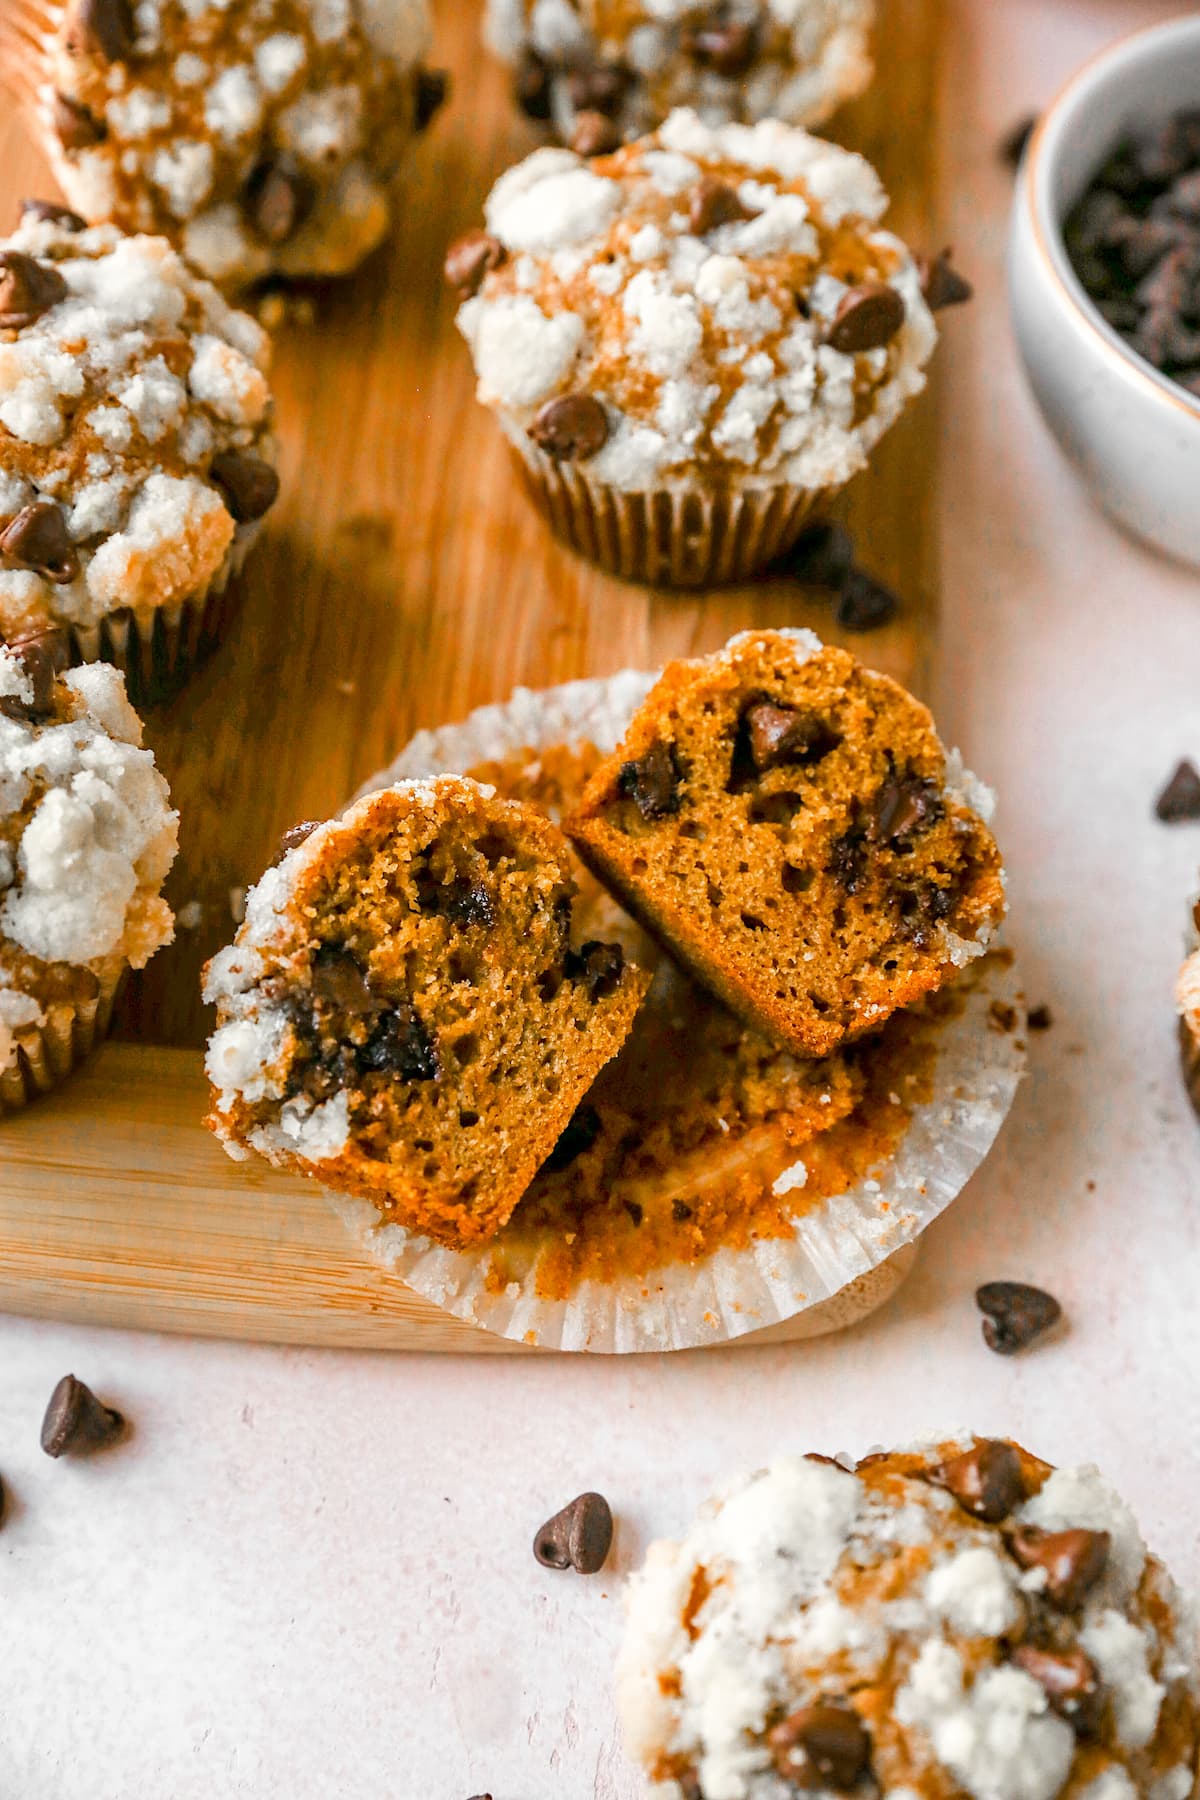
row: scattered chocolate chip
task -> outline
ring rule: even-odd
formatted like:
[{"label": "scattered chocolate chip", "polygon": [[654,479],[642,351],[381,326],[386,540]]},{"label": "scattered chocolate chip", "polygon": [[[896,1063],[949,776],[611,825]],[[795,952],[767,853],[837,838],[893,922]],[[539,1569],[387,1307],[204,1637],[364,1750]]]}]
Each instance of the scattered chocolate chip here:
[{"label": "scattered chocolate chip", "polygon": [[570,147],[577,155],[589,159],[609,154],[619,148],[622,140],[620,132],[614,121],[602,112],[584,109],[576,115],[570,138]]},{"label": "scattered chocolate chip", "polygon": [[316,953],[311,964],[311,983],[313,995],[351,1016],[366,1017],[388,1010],[389,1003],[370,991],[368,975],[351,953],[343,947],[323,944]]},{"label": "scattered chocolate chip", "polygon": [[930,826],[942,816],[944,805],[935,783],[911,775],[905,778],[887,777],[881,785],[873,801],[872,820],[875,837],[884,844],[895,844],[916,831]]},{"label": "scattered chocolate chip", "polygon": [[1042,1569],[1047,1580],[1039,1592],[1055,1606],[1066,1612],[1076,1611],[1105,1572],[1111,1546],[1109,1532],[1075,1528],[1052,1532],[1028,1524],[1014,1527],[1009,1540],[1009,1546],[1015,1559],[1024,1569]]},{"label": "scattered chocolate chip", "polygon": [[733,186],[712,177],[703,176],[692,191],[688,206],[689,229],[695,236],[703,236],[723,225],[747,220],[756,216],[755,210],[745,207]]},{"label": "scattered chocolate chip", "polygon": [[1029,1010],[1027,1017],[1028,1028],[1034,1031],[1047,1031],[1053,1026],[1053,1017],[1050,1007],[1044,1003],[1040,1003]]},{"label": "scattered chocolate chip", "polygon": [[1019,165],[1029,140],[1038,123],[1038,115],[1030,114],[1019,119],[1002,138],[999,148],[1001,159],[1014,170]]},{"label": "scattered chocolate chip", "polygon": [[65,1454],[84,1454],[113,1443],[124,1434],[125,1422],[120,1413],[104,1405],[90,1389],[72,1374],[68,1374],[57,1383],[46,1410],[41,1427],[41,1448],[49,1457],[58,1458]]},{"label": "scattered chocolate chip", "polygon": [[580,1495],[545,1523],[536,1534],[533,1546],[534,1557],[544,1567],[555,1569],[572,1569],[582,1574],[594,1574],[603,1567],[610,1550],[613,1536],[613,1518],[608,1502],[598,1493],[588,1492]]},{"label": "scattered chocolate chip", "polygon": [[79,574],[78,557],[68,535],[65,519],[59,506],[52,501],[40,500],[23,507],[0,531],[0,556],[10,566],[33,571],[56,585],[70,584]]},{"label": "scattered chocolate chip", "polygon": [[1070,1723],[1081,1736],[1091,1736],[1097,1726],[1101,1699],[1099,1675],[1095,1667],[1082,1649],[1058,1650],[1044,1649],[1032,1644],[1020,1644],[1012,1652],[1012,1662],[1035,1680],[1043,1690],[1052,1708]]},{"label": "scattered chocolate chip", "polygon": [[250,224],[267,243],[278,245],[290,239],[309,216],[315,197],[315,189],[311,180],[297,164],[286,156],[259,162],[247,178],[242,191],[243,207]]},{"label": "scattered chocolate chip", "polygon": [[948,1491],[968,1515],[989,1523],[1001,1523],[1027,1496],[1020,1458],[1012,1446],[1002,1440],[978,1440],[973,1447],[927,1473],[924,1478]]},{"label": "scattered chocolate chip", "polygon": [[835,611],[836,622],[844,631],[863,632],[875,629],[889,622],[899,610],[900,601],[893,591],[857,565],[849,571],[842,585]]},{"label": "scattered chocolate chip", "polygon": [[450,77],[447,71],[430,69],[420,65],[414,75],[414,131],[418,134],[426,130],[447,99],[450,91]]},{"label": "scattered chocolate chip", "polygon": [[1163,822],[1192,822],[1200,819],[1200,775],[1191,759],[1182,759],[1155,803],[1156,816]]},{"label": "scattered chocolate chip", "polygon": [[564,959],[564,973],[566,978],[586,989],[589,999],[594,1003],[612,994],[619,984],[624,965],[624,954],[620,945],[591,940],[586,942],[577,950],[568,950]]},{"label": "scattered chocolate chip", "polygon": [[32,686],[32,699],[25,703],[12,696],[0,701],[0,711],[9,717],[33,720],[48,717],[53,712],[55,679],[70,663],[70,648],[68,635],[64,630],[52,629],[42,633],[34,634],[9,642],[6,649],[20,661],[24,673]]},{"label": "scattered chocolate chip", "polygon": [[952,250],[948,247],[934,258],[918,257],[917,266],[922,295],[931,311],[935,312],[969,301],[973,295],[973,286],[954,269],[951,263]]},{"label": "scattered chocolate chip", "polygon": [[66,297],[68,290],[67,283],[57,268],[19,251],[0,251],[0,329],[20,330],[34,323]]},{"label": "scattered chocolate chip", "polygon": [[135,43],[135,22],[131,0],[76,0],[68,13],[65,35],[66,50],[71,57],[90,56],[112,63],[127,59]]},{"label": "scattered chocolate chip", "polygon": [[673,1221],[677,1223],[684,1223],[694,1217],[694,1209],[684,1200],[676,1198],[672,1201],[671,1212]]},{"label": "scattered chocolate chip", "polygon": [[835,350],[847,354],[855,354],[886,346],[902,327],[906,316],[903,298],[895,288],[884,282],[868,281],[851,288],[842,296],[825,337],[826,343]]},{"label": "scattered chocolate chip", "polygon": [[867,1771],[870,1753],[870,1739],[858,1714],[851,1707],[819,1703],[801,1708],[768,1731],[767,1740],[777,1772],[794,1784],[806,1788],[830,1787],[842,1791],[852,1788]]},{"label": "scattered chocolate chip", "polygon": [[281,489],[276,469],[262,459],[247,452],[235,450],[217,452],[210,465],[209,476],[219,489],[234,520],[240,524],[258,521],[274,504]]},{"label": "scattered chocolate chip", "polygon": [[406,1082],[437,1080],[441,1074],[435,1043],[414,1007],[403,1003],[384,1018],[358,1054],[359,1063],[367,1071],[394,1075]]},{"label": "scattered chocolate chip", "polygon": [[773,566],[774,571],[813,586],[841,590],[853,566],[853,539],[845,526],[835,521],[826,520],[814,523],[803,530],[790,550]]},{"label": "scattered chocolate chip", "polygon": [[680,776],[673,747],[657,740],[639,759],[624,763],[619,772],[617,785],[619,793],[632,799],[642,817],[649,820],[673,814],[680,810]]},{"label": "scattered chocolate chip", "polygon": [[568,1167],[594,1144],[602,1128],[601,1117],[593,1106],[583,1103],[578,1107],[560,1136],[543,1166],[547,1171],[558,1172]]},{"label": "scattered chocolate chip", "polygon": [[70,233],[83,232],[87,227],[87,222],[83,217],[69,208],[55,203],[34,198],[25,198],[20,203],[21,220],[32,219],[39,222],[53,224]]},{"label": "scattered chocolate chip", "polygon": [[53,103],[53,126],[60,143],[66,151],[75,151],[94,146],[107,138],[107,126],[103,120],[96,118],[85,106],[56,91]]},{"label": "scattered chocolate chip", "polygon": [[292,850],[305,842],[319,827],[322,821],[300,821],[288,828],[281,836],[276,857],[277,862]]},{"label": "scattered chocolate chip", "polygon": [[537,413],[529,429],[532,439],[546,454],[559,461],[586,460],[602,449],[609,435],[608,419],[602,404],[591,395],[581,393],[561,396],[546,403]]},{"label": "scattered chocolate chip", "polygon": [[488,273],[502,265],[506,259],[506,249],[499,239],[481,230],[473,230],[461,236],[452,243],[447,251],[443,266],[444,279],[464,300],[477,293]]},{"label": "scattered chocolate chip", "polygon": [[514,76],[513,89],[517,105],[529,118],[538,122],[548,122],[552,115],[552,81],[549,67],[533,50],[527,50],[523,54]]},{"label": "scattered chocolate chip", "polygon": [[611,116],[616,114],[620,109],[631,80],[630,72],[619,64],[604,64],[586,68],[578,68],[571,71],[566,78],[567,93],[573,113],[592,111]]},{"label": "scattered chocolate chip", "polygon": [[982,1331],[985,1343],[998,1354],[1011,1355],[1028,1347],[1061,1319],[1061,1304],[1050,1294],[1034,1286],[1013,1281],[993,1281],[981,1285],[976,1291],[976,1305],[985,1316]]},{"label": "scattered chocolate chip", "polygon": [[710,18],[685,28],[681,34],[680,43],[683,53],[701,65],[727,77],[734,77],[744,74],[754,60],[756,49],[756,37],[753,25],[746,21],[729,18],[722,10]]},{"label": "scattered chocolate chip", "polygon": [[817,714],[788,707],[779,707],[766,700],[749,705],[743,715],[751,761],[759,773],[783,764],[818,762],[841,743],[841,737]]}]

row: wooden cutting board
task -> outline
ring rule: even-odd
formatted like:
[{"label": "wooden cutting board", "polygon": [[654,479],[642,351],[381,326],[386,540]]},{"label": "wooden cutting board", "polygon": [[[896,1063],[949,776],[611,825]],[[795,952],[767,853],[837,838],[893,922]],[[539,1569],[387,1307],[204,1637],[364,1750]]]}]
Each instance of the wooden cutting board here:
[{"label": "wooden cutting board", "polygon": [[[166,893],[189,926],[127,989],[111,1044],[61,1092],[0,1125],[0,1309],[66,1319],[298,1342],[448,1350],[518,1349],[442,1314],[356,1254],[318,1190],[255,1165],[232,1165],[199,1124],[205,1096],[199,1049],[212,1023],[199,999],[200,966],[234,931],[231,907],[272,857],[282,830],[299,819],[327,817],[418,728],[444,723],[511,692],[710,650],[750,625],[806,625],[839,638],[822,598],[782,579],[680,595],[621,584],[582,562],[553,541],[521,492],[499,433],[473,398],[473,376],[439,272],[446,243],[478,222],[492,180],[539,141],[509,103],[506,74],[480,51],[480,0],[436,0],[436,61],[451,69],[454,96],[407,164],[394,240],[352,283],[311,290],[314,320],[281,333],[275,371],[284,492],[245,576],[243,608],[228,640],[174,701],[147,714],[147,734],[182,815],[181,852]],[[936,623],[936,398],[927,392],[889,436],[843,505],[864,561],[903,595],[903,612],[888,628],[848,641],[875,666],[926,692]],[[876,88],[830,129],[877,164],[894,201],[888,223],[917,247],[937,248],[936,115],[942,0],[880,0]],[[40,157],[10,110],[0,125],[0,220],[14,215],[18,197],[55,192]],[[811,1336],[815,1319],[801,1317],[770,1336]],[[871,1294],[883,1299],[902,1271],[888,1270]]]}]

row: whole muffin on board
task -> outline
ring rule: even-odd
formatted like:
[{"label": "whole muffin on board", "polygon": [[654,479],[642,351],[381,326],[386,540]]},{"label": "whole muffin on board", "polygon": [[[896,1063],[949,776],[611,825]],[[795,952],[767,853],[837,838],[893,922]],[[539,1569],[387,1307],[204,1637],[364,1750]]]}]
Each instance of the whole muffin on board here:
[{"label": "whole muffin on board", "polygon": [[0,29],[0,64],[10,85],[30,103],[54,169],[71,204],[89,219],[169,236],[204,275],[228,288],[267,276],[342,275],[380,244],[390,226],[390,185],[408,142],[427,124],[445,95],[445,78],[424,68],[430,26],[424,0],[137,0],[7,0],[8,19]]},{"label": "whole muffin on board", "polygon": [[628,1751],[645,1771],[658,1800],[785,1800],[798,1793],[891,1800],[1187,1800],[1195,1793],[1200,1707],[1190,1621],[1161,1562],[1148,1554],[1130,1510],[1092,1467],[1054,1469],[1009,1441],[966,1436],[866,1458],[853,1469],[827,1457],[787,1457],[731,1484],[703,1508],[683,1543],[655,1543],[629,1588],[627,1629],[618,1670],[618,1702]]},{"label": "whole muffin on board", "polygon": [[173,935],[173,916],[159,892],[176,855],[178,819],[126,695],[120,671],[101,664],[55,673],[62,641],[53,634],[0,649],[0,1113],[14,1109],[60,1082],[104,1035],[121,978],[128,967],[141,968]]},{"label": "whole muffin on board", "polygon": [[863,92],[871,79],[870,37],[875,0],[670,0],[617,5],[613,0],[487,0],[486,35],[496,53],[513,66],[516,103],[534,119],[551,121],[568,143],[574,133],[607,133],[614,145],[658,126],[675,107],[692,105],[708,124],[773,118],[800,126],[820,123],[841,104]]},{"label": "whole muffin on board", "polygon": [[463,298],[457,320],[475,358],[479,393],[517,452],[532,493],[561,537],[615,574],[681,586],[742,578],[794,542],[808,513],[865,466],[870,451],[920,388],[937,337],[917,265],[903,244],[879,225],[887,201],[875,173],[861,157],[778,122],[710,128],[687,109],[674,112],[657,133],[590,163],[568,150],[542,149],[500,178],[485,205],[487,231],[462,238],[449,251],[446,273]]},{"label": "whole muffin on board", "polygon": [[237,595],[235,578],[277,493],[267,337],[256,322],[229,306],[162,238],[128,237],[112,226],[86,228],[78,215],[30,202],[18,230],[0,243],[0,636],[12,638],[59,626],[68,633],[73,661],[108,660],[126,668],[133,697],[143,699],[177,682],[221,634]]}]

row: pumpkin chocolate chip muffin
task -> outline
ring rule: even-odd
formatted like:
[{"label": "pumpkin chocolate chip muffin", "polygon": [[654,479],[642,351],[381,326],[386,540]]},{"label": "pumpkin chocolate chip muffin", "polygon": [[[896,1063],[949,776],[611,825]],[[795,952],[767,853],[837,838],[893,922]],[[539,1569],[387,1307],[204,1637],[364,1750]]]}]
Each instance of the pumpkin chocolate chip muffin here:
[{"label": "pumpkin chocolate chip muffin", "polygon": [[544,148],[501,177],[486,204],[486,227],[451,246],[446,274],[463,299],[457,320],[474,356],[480,400],[494,412],[555,531],[618,575],[679,585],[741,578],[790,545],[815,502],[846,484],[919,389],[937,336],[916,264],[903,244],[879,225],[887,200],[871,167],[856,155],[778,122],[712,128],[680,109],[655,134],[590,162],[568,150]]},{"label": "pumpkin chocolate chip muffin", "polygon": [[385,1216],[452,1247],[484,1239],[503,1225],[569,1124],[594,1076],[624,1041],[650,978],[627,963],[619,944],[571,941],[572,882],[568,848],[556,828],[540,815],[459,777],[401,783],[362,800],[341,819],[313,829],[252,890],[238,938],[206,970],[205,996],[219,1008],[206,1066],[215,1091],[209,1124],[234,1155],[257,1151],[274,1163],[373,1201]]},{"label": "pumpkin chocolate chip muffin", "polygon": [[277,494],[266,335],[252,319],[232,309],[162,238],[128,237],[109,225],[87,229],[77,216],[34,203],[14,234],[0,243],[0,635],[11,638],[58,626],[67,631],[74,660],[108,659],[126,667],[135,698],[178,678],[218,635],[232,606],[232,582]]},{"label": "pumpkin chocolate chip muffin", "polygon": [[141,724],[127,701],[121,672],[102,664],[56,673],[66,643],[53,633],[0,649],[0,1112],[17,1107],[56,1084],[103,1036],[125,968],[141,968],[173,935],[173,917],[159,893],[176,853],[178,820],[150,751],[141,747]]},{"label": "pumpkin chocolate chip muffin", "polygon": [[656,1800],[785,1800],[801,1792],[889,1800],[1189,1800],[1196,1791],[1200,1698],[1188,1619],[1163,1564],[1147,1553],[1132,1513],[1092,1467],[1055,1469],[1008,1441],[968,1436],[866,1458],[853,1469],[825,1456],[789,1457],[731,1484],[704,1508],[683,1543],[655,1543],[631,1584],[617,1692],[627,1750],[646,1772]]},{"label": "pumpkin chocolate chip muffin", "polygon": [[[1177,981],[1176,997],[1180,1020],[1181,1063],[1186,1088],[1194,1109],[1200,1116],[1200,949],[1194,949],[1183,965]],[[1193,908],[1192,941],[1200,934],[1200,902]]]},{"label": "pumpkin chocolate chip muffin", "polygon": [[137,0],[12,0],[7,43],[0,43],[12,71],[32,88],[45,143],[66,195],[86,218],[169,236],[203,274],[225,286],[238,287],[268,275],[340,275],[352,269],[381,242],[390,225],[390,184],[408,141],[427,124],[446,93],[445,77],[424,68],[430,28],[424,0]]},{"label": "pumpkin chocolate chip muffin", "polygon": [[588,864],[697,976],[739,1014],[800,1054],[824,1055],[939,987],[985,948],[1005,909],[1000,855],[985,820],[991,796],[965,776],[940,743],[928,711],[892,680],[863,668],[847,651],[823,646],[811,632],[765,631],[741,634],[716,656],[670,664],[637,713],[620,747],[595,771],[565,829]]},{"label": "pumpkin chocolate chip muffin", "polygon": [[565,139],[608,131],[609,147],[658,126],[675,107],[692,106],[708,124],[773,118],[799,125],[816,124],[867,87],[872,71],[869,44],[875,0],[674,0],[620,0],[489,0],[486,30],[492,49],[515,68],[514,87],[517,104],[534,119],[552,121]]}]

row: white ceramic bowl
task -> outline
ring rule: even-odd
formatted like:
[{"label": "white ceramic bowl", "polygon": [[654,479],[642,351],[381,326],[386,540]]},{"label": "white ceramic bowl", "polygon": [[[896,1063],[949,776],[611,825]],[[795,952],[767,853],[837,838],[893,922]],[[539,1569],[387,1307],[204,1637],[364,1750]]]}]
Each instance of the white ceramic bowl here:
[{"label": "white ceramic bowl", "polygon": [[1031,141],[1019,172],[1009,250],[1009,287],[1017,338],[1031,384],[1050,428],[1103,507],[1137,536],[1186,561],[1200,565],[1200,401],[1138,357],[1092,304],[1068,261],[1061,227],[1094,173],[1130,128],[1195,108],[1200,100],[1200,12],[1134,34],[1102,52],[1072,78],[1045,113]]}]

